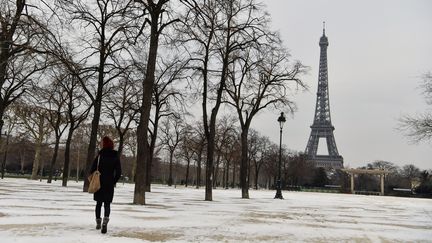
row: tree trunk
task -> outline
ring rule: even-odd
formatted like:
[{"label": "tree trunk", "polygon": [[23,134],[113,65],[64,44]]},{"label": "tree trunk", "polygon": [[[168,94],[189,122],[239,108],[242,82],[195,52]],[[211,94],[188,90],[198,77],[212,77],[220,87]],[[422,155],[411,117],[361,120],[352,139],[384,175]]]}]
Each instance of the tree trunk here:
[{"label": "tree trunk", "polygon": [[39,137],[36,139],[36,143],[35,154],[32,172],[31,179],[33,180],[37,180],[37,176],[40,164],[42,144],[43,143],[44,131],[44,116],[41,115],[39,118],[38,131],[37,133]]},{"label": "tree trunk", "polygon": [[[211,113],[210,123],[208,127],[208,131],[206,131],[207,145],[207,152],[206,175],[206,180],[205,201],[212,201],[212,194],[213,178],[212,176],[214,168],[214,160],[215,144],[216,124],[216,120],[221,101],[223,89],[226,86],[224,85],[226,70],[225,65],[222,72],[222,74],[219,89],[218,88],[216,103]],[[224,60],[224,64],[227,63],[227,60]]]},{"label": "tree trunk", "polygon": [[241,154],[240,175],[240,184],[242,191],[242,198],[247,199],[249,198],[248,187],[249,189],[248,180],[247,182],[248,168],[248,131],[247,127],[242,129],[241,138]]},{"label": "tree trunk", "polygon": [[[212,197],[213,179],[213,173],[214,165],[213,167],[214,159],[212,158],[207,157],[205,172],[205,201],[212,201]],[[211,136],[208,142],[208,146],[212,146],[211,147],[207,147],[207,156],[209,156],[213,157],[214,151],[214,145],[215,141],[214,140],[214,136],[212,139]]]},{"label": "tree trunk", "polygon": [[153,160],[154,156],[154,145],[152,149],[151,145],[149,148],[149,158],[146,165],[146,176],[145,191],[147,192],[151,192],[152,173]]},{"label": "tree trunk", "polygon": [[218,153],[216,163],[216,165],[213,171],[213,176],[214,180],[213,181],[213,186],[215,190],[218,185],[219,168],[220,160],[220,153]]},{"label": "tree trunk", "polygon": [[[0,99],[0,145],[2,141],[2,137],[1,135],[3,130],[4,122],[3,118],[4,114],[4,109],[3,105],[4,105]],[[1,64],[1,60],[0,62],[0,66],[2,66]],[[1,76],[0,79],[1,81]],[[4,82],[3,80],[2,82]]]},{"label": "tree trunk", "polygon": [[258,190],[258,180],[259,172],[259,168],[255,163],[255,189]]},{"label": "tree trunk", "polygon": [[135,176],[135,184],[133,204],[145,205],[145,193],[146,189],[147,175],[146,170],[149,159],[149,153],[148,155],[149,148],[147,140],[148,119],[150,112],[151,92],[152,91],[148,92],[149,88],[147,87],[152,86],[151,80],[149,84],[148,78],[146,78],[144,84],[144,92],[141,110],[139,125],[137,129],[137,156]]},{"label": "tree trunk", "polygon": [[51,183],[52,181],[53,174],[54,168],[57,158],[59,146],[60,138],[60,136],[56,135],[56,137],[54,151],[51,161],[50,166],[49,173],[49,177],[47,183]]},{"label": "tree trunk", "polygon": [[236,170],[236,165],[234,161],[233,162],[233,169],[232,182],[231,187],[234,188],[235,188],[235,184]]},{"label": "tree trunk", "polygon": [[186,175],[185,182],[185,187],[189,186],[188,185],[189,177],[190,163],[190,159],[187,159]]},{"label": "tree trunk", "polygon": [[77,160],[76,175],[76,182],[80,181],[79,180],[80,170],[80,148],[78,148],[77,155]]},{"label": "tree trunk", "polygon": [[[43,178],[44,169],[44,166],[45,164],[43,160],[41,160],[40,171],[40,177],[39,178],[41,182]],[[42,150],[41,153],[42,155]]]},{"label": "tree trunk", "polygon": [[147,180],[146,170],[149,162],[150,156],[148,156],[149,151],[148,136],[148,127],[150,116],[152,93],[155,79],[154,74],[155,74],[159,35],[158,31],[159,23],[159,13],[153,13],[152,17],[150,41],[149,54],[147,64],[146,77],[143,83],[143,95],[140,118],[137,133],[137,158],[136,179],[133,204],[145,205],[145,195]]},{"label": "tree trunk", "polygon": [[124,145],[124,134],[120,132],[119,135],[119,139],[118,152],[118,156],[121,157]]},{"label": "tree trunk", "polygon": [[[6,146],[4,148],[4,155],[1,167],[1,179],[4,179],[4,176],[6,168],[6,162],[8,150],[8,146],[9,140],[10,131],[9,130],[8,134],[4,134],[6,135]],[[2,138],[1,131],[4,124],[4,120],[3,122],[2,117],[4,116],[0,115],[0,144],[2,144],[1,136]],[[1,110],[0,113],[1,114],[2,114]]]},{"label": "tree trunk", "polygon": [[157,136],[157,121],[158,123],[157,119],[154,123],[155,128],[153,132],[149,149],[149,160],[147,161],[146,172],[146,192],[151,192],[152,173],[152,169],[153,163],[154,153]]},{"label": "tree trunk", "polygon": [[[94,159],[97,145],[97,134],[99,126],[101,111],[102,102],[103,96],[103,89],[105,80],[104,79],[105,74],[104,67],[105,67],[107,47],[105,43],[105,26],[101,26],[102,32],[100,42],[99,58],[98,75],[98,82],[97,91],[94,102],[94,116],[93,116],[90,139],[87,153],[86,164],[86,175],[90,174],[92,163]],[[84,182],[83,191],[86,192],[88,191],[89,182],[87,176],[84,176]]]},{"label": "tree trunk", "polygon": [[[219,84],[216,97],[215,104],[211,112],[210,120],[209,125],[207,119],[207,90],[208,80],[205,80],[204,86],[203,99],[203,117],[204,123],[205,133],[207,140],[207,152],[206,175],[206,184],[205,201],[212,201],[212,175],[214,164],[215,137],[216,131],[216,122],[219,109],[222,102],[222,97],[225,86],[226,78],[228,70],[229,62],[231,30],[230,27],[230,21],[228,21],[227,26],[227,33],[226,40],[224,48],[226,53],[223,53],[222,63],[222,67]],[[206,59],[205,69],[208,70],[208,64]]]},{"label": "tree trunk", "polygon": [[6,137],[6,144],[4,149],[5,151],[4,150],[4,155],[2,164],[1,179],[4,179],[4,176],[6,168],[6,162],[8,153],[9,139],[9,134],[7,134]]},{"label": "tree trunk", "polygon": [[24,158],[24,153],[21,149],[20,153],[21,152],[19,156],[20,162],[20,170],[21,174],[24,174],[24,165],[25,167],[24,162],[23,156]]},{"label": "tree trunk", "polygon": [[131,179],[130,177],[131,181],[133,181],[135,184],[136,180],[135,182],[136,174],[136,169],[137,161],[135,153],[133,156],[133,162],[131,172]]},{"label": "tree trunk", "polygon": [[169,167],[169,171],[168,186],[172,186],[173,180],[173,157],[174,151],[170,151],[170,156]]},{"label": "tree trunk", "polygon": [[[9,52],[10,44],[12,43],[12,39],[11,39],[0,42],[0,88],[2,88],[6,81],[6,76],[8,61]],[[7,105],[6,100],[2,99],[0,99],[0,133],[1,135],[2,134],[4,123],[4,118],[3,120],[5,110]],[[2,140],[2,136],[0,135],[0,144]]]},{"label": "tree trunk", "polygon": [[249,157],[248,156],[247,163],[247,186],[249,189],[249,184],[251,180],[250,181],[251,169],[251,161]]},{"label": "tree trunk", "polygon": [[226,175],[226,166],[224,166],[223,169],[222,185],[223,188],[226,188],[226,183],[225,185],[226,179],[225,181]]},{"label": "tree trunk", "polygon": [[33,180],[37,180],[37,177],[39,169],[40,161],[41,152],[42,142],[38,140],[35,149],[35,154],[32,171],[31,179]]},{"label": "tree trunk", "polygon": [[225,184],[225,189],[228,189],[229,185],[229,170],[230,160],[227,160],[226,163],[226,169]]},{"label": "tree trunk", "polygon": [[[72,129],[73,125],[73,124],[71,124],[71,128],[69,130],[68,135],[65,146],[64,161],[63,171],[62,184],[63,187],[66,187],[67,185],[69,175],[70,159],[70,150],[72,138],[74,130]],[[89,174],[91,167],[84,176],[84,180],[85,182],[88,174]]]},{"label": "tree trunk", "polygon": [[157,138],[158,130],[159,119],[160,109],[157,105],[156,108],[154,118],[154,123],[153,132],[151,138],[149,150],[149,155],[150,157],[147,163],[146,172],[146,192],[151,192],[152,173],[152,169],[154,154],[155,147]]},{"label": "tree trunk", "polygon": [[[97,133],[99,125],[101,109],[102,95],[102,87],[100,87],[101,91],[99,95],[99,87],[98,89],[98,93],[94,106],[94,114],[93,119],[91,125],[92,125],[90,139],[88,148],[87,153],[87,155],[85,167],[86,168],[85,175],[89,174],[91,169],[92,163],[94,159],[96,150],[97,137]],[[87,176],[84,176],[84,181],[83,192],[87,192],[88,190],[89,182]],[[99,86],[103,86],[100,83]],[[66,171],[63,171],[63,175],[64,173]]]},{"label": "tree trunk", "polygon": [[202,156],[202,152],[201,150],[199,156],[198,154],[197,167],[197,171],[196,186],[197,190],[201,185],[201,170]]}]

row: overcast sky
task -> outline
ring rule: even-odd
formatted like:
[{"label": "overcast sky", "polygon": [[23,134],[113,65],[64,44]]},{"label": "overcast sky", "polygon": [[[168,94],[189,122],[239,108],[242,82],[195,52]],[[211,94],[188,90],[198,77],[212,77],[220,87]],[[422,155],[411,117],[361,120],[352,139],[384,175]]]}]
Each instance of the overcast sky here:
[{"label": "overcast sky", "polygon": [[[311,69],[304,79],[310,87],[310,91],[294,97],[299,109],[292,118],[288,119],[284,127],[283,143],[291,149],[304,151],[310,133],[315,107],[318,74],[319,54],[319,39],[322,34],[322,22],[326,21],[326,34],[329,39],[328,56],[330,100],[332,122],[335,127],[335,138],[339,152],[344,158],[344,166],[355,167],[365,165],[376,160],[384,160],[393,162],[398,165],[414,164],[422,169],[432,169],[432,144],[413,144],[397,130],[400,115],[420,113],[428,109],[419,89],[422,74],[432,70],[432,0],[356,0],[263,0],[273,20],[273,27],[279,31],[293,58],[301,61]],[[251,126],[269,137],[275,142],[279,142],[277,121],[278,111],[261,114]]]}]

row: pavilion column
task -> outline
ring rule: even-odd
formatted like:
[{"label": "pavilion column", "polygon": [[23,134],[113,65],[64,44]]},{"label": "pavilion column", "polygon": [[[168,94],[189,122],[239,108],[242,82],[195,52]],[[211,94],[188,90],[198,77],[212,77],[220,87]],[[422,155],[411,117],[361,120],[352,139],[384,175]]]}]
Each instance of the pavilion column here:
[{"label": "pavilion column", "polygon": [[351,193],[354,194],[354,173],[350,173],[351,183]]},{"label": "pavilion column", "polygon": [[380,182],[381,190],[381,195],[384,196],[384,175],[382,174],[380,174],[380,178],[381,184]]}]

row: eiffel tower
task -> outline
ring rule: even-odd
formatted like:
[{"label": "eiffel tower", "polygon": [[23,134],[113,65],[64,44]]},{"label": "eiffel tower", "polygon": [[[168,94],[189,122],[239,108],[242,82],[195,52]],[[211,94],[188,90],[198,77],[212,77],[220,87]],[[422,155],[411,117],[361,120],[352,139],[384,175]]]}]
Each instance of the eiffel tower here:
[{"label": "eiffel tower", "polygon": [[[320,39],[319,46],[320,44],[320,59],[319,70],[318,87],[316,105],[314,120],[311,128],[311,132],[305,152],[309,161],[313,161],[317,167],[332,168],[336,169],[339,168],[343,168],[343,157],[339,155],[336,145],[333,131],[335,129],[331,122],[330,107],[329,99],[328,78],[327,53],[327,48],[329,43],[326,35],[325,34],[325,24],[324,22],[323,35]],[[320,137],[326,139],[328,155],[317,155]]]}]

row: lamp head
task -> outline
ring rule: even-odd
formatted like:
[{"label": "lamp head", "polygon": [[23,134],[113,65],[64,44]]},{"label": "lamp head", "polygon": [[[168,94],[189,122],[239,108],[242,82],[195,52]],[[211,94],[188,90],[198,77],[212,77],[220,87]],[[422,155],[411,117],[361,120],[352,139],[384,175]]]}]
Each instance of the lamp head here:
[{"label": "lamp head", "polygon": [[279,122],[280,126],[281,130],[282,129],[284,124],[286,120],[285,115],[284,117],[284,112],[281,112],[281,114],[278,119],[277,121]]}]

